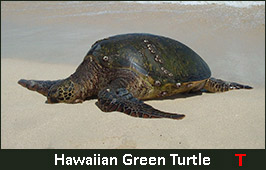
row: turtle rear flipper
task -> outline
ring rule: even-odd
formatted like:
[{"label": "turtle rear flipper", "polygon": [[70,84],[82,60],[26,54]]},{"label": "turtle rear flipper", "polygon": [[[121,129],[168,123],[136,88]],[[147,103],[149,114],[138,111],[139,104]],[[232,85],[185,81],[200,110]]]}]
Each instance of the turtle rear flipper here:
[{"label": "turtle rear flipper", "polygon": [[136,98],[124,88],[119,88],[115,89],[110,88],[106,88],[102,90],[101,90],[98,95],[98,102],[96,102],[96,104],[102,111],[107,112],[117,111],[125,113],[131,116],[137,117],[148,118],[166,118],[177,119],[181,119],[185,117],[185,115],[181,114],[176,114],[159,111],[160,110],[155,109],[151,106],[146,104],[142,101]]},{"label": "turtle rear flipper", "polygon": [[206,82],[204,87],[202,88],[210,92],[223,92],[236,89],[253,89],[253,87],[247,85],[243,85],[238,83],[233,82],[229,82],[221,80],[222,79],[209,78]]}]

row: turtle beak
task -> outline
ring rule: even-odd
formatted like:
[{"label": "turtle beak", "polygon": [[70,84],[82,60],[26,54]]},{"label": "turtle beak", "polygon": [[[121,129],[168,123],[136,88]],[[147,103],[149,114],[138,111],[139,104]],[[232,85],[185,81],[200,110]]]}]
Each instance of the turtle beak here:
[{"label": "turtle beak", "polygon": [[19,84],[24,87],[30,90],[39,92],[41,94],[45,96],[47,96],[48,88],[44,86],[44,83],[45,81],[28,80],[23,79],[22,79],[18,81],[18,85]]},{"label": "turtle beak", "polygon": [[18,81],[18,85],[19,84],[24,87],[30,90],[35,91],[36,91],[41,94],[45,96],[49,95],[48,94],[48,91],[51,86],[61,81],[61,80],[50,81],[46,81],[32,80],[28,80],[22,79]]}]

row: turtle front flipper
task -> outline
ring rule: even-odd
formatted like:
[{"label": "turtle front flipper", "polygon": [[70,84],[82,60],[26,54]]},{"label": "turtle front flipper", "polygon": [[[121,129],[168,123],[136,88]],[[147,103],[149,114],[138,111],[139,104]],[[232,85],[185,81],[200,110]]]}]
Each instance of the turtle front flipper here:
[{"label": "turtle front flipper", "polygon": [[185,115],[181,114],[176,114],[159,111],[160,110],[155,109],[151,106],[146,104],[142,101],[136,98],[124,88],[106,88],[102,90],[101,90],[98,95],[98,102],[96,102],[96,104],[102,111],[107,112],[117,111],[125,113],[131,116],[137,117],[148,118],[163,118],[180,119],[184,118]]},{"label": "turtle front flipper", "polygon": [[221,80],[222,79],[209,78],[206,82],[204,87],[203,88],[208,91],[211,92],[223,92],[236,89],[253,89],[253,87],[247,85],[243,85],[238,83],[233,82],[229,82]]},{"label": "turtle front flipper", "polygon": [[24,87],[30,90],[39,92],[41,94],[45,96],[49,95],[48,94],[48,92],[51,86],[61,81],[62,80],[48,81],[44,81],[32,80],[28,80],[22,79],[18,81],[18,85],[19,84]]}]

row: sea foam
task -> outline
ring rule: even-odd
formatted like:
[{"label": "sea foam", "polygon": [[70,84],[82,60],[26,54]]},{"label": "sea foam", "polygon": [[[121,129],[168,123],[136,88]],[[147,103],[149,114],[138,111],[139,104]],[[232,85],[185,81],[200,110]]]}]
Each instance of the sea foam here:
[{"label": "sea foam", "polygon": [[209,5],[211,4],[222,5],[234,7],[241,8],[246,8],[254,6],[259,6],[264,5],[265,7],[265,2],[259,1],[125,1],[123,2],[130,3],[148,4],[170,4],[187,5]]}]

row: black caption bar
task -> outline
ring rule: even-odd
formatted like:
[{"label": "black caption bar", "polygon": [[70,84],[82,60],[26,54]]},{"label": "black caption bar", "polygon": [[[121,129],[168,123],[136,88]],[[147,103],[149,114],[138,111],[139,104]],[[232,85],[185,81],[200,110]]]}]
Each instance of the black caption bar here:
[{"label": "black caption bar", "polygon": [[27,169],[33,169],[39,167],[53,169],[126,169],[144,169],[148,168],[157,169],[213,169],[253,169],[265,167],[264,161],[266,154],[265,150],[167,150],[163,149],[159,150],[152,149],[144,150],[101,150],[95,149],[97,150],[1,150],[1,167],[4,166],[9,167],[9,169],[27,167]]}]

